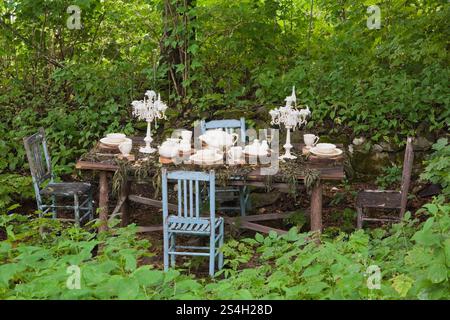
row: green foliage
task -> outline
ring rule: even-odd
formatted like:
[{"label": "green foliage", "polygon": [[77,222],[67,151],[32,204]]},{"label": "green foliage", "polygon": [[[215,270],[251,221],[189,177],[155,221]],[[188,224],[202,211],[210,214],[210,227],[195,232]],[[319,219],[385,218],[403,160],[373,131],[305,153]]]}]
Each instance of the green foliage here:
[{"label": "green foliage", "polygon": [[[0,104],[4,117],[0,125],[0,172],[26,169],[22,138],[35,132],[38,126],[44,126],[48,134],[56,173],[67,173],[72,170],[75,159],[106,132],[118,130],[133,134],[129,102],[141,96],[146,89],[152,88],[162,92],[170,100],[169,119],[160,130],[190,125],[200,118],[220,118],[245,116],[257,128],[268,124],[268,110],[281,101],[295,84],[299,101],[308,104],[313,112],[309,127],[320,127],[332,134],[341,130],[401,145],[405,135],[413,135],[418,127],[437,132],[446,128],[450,116],[448,79],[449,75],[447,50],[449,7],[440,0],[418,1],[383,0],[377,3],[382,11],[381,30],[370,30],[366,27],[367,1],[340,2],[326,0],[314,1],[312,27],[310,31],[310,1],[299,0],[241,1],[206,0],[191,2],[186,7],[179,0],[171,0],[178,14],[190,20],[187,25],[173,22],[164,30],[164,2],[159,0],[151,1],[95,0],[69,1],[15,0],[0,3],[0,58]],[[65,8],[75,3],[82,9],[82,30],[69,30],[66,26]],[[176,77],[182,79],[180,95],[173,88],[169,70],[174,70]],[[174,49],[180,47],[188,53],[189,57],[173,57]],[[13,24],[9,18],[12,12],[16,17]]]},{"label": "green foliage", "polygon": [[30,176],[24,176],[16,174],[0,174],[0,210],[4,210],[8,205],[14,201],[17,201],[29,198],[32,198],[34,194],[32,186],[32,180]]},{"label": "green foliage", "polygon": [[402,167],[394,165],[394,166],[389,167],[385,167],[382,169],[383,173],[379,176],[378,176],[376,180],[376,184],[382,189],[386,189],[395,187],[400,183],[402,175]]},{"label": "green foliage", "polygon": [[447,138],[440,138],[433,146],[434,152],[430,155],[429,159],[424,162],[426,166],[423,173],[420,176],[422,180],[424,180],[441,185],[443,189],[443,194],[448,197],[450,194],[450,145]]},{"label": "green foliage", "polygon": [[[349,235],[342,233],[336,237],[322,239],[320,246],[306,234],[297,234],[295,227],[285,236],[270,235],[266,237],[258,236],[254,240],[245,242],[248,249],[237,248],[231,256],[236,256],[243,251],[250,252],[255,251],[259,260],[258,267],[231,271],[226,279],[207,285],[214,298],[224,299],[237,298],[270,299],[430,299],[448,299],[450,290],[450,261],[448,257],[450,238],[450,206],[436,203],[432,203],[425,206],[418,214],[426,214],[430,217],[417,230],[417,221],[411,220],[408,213],[404,222],[394,225],[389,233],[381,229],[374,230],[368,234],[360,230]],[[367,271],[373,264],[381,270],[380,289],[369,289],[367,285],[371,273]],[[225,249],[225,253],[236,248],[234,244]]]},{"label": "green foliage", "polygon": [[[322,236],[320,245],[311,234],[299,233],[295,227],[282,237],[273,232],[265,237],[257,233],[254,239],[234,240],[228,242],[222,249],[225,255],[225,269],[217,274],[216,280],[208,281],[181,275],[179,271],[173,270],[165,273],[149,265],[141,264],[142,258],[149,255],[149,242],[136,237],[136,226],[132,225],[98,235],[73,227],[64,227],[57,221],[44,218],[31,220],[25,216],[16,214],[0,215],[0,229],[5,233],[5,240],[0,242],[0,298],[7,299],[244,299],[448,299],[450,290],[450,205],[434,202],[425,206],[415,214],[429,217],[420,225],[407,214],[403,222],[392,226],[391,230],[376,229],[368,233],[361,230],[349,234],[343,233],[332,237]],[[69,290],[66,285],[69,275],[66,268],[73,265],[79,266],[81,271],[81,290]],[[377,266],[380,272],[380,289],[368,289],[368,283],[373,273],[369,272],[371,266]]]}]

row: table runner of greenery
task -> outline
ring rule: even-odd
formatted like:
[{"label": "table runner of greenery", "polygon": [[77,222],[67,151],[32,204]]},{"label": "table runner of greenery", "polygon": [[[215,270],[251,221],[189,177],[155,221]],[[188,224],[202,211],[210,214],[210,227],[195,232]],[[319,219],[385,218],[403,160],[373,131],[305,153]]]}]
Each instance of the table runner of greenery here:
[{"label": "table runner of greenery", "polygon": [[[108,164],[117,164],[119,169],[115,173],[113,179],[113,192],[118,193],[125,179],[132,179],[140,183],[152,183],[155,190],[155,196],[159,195],[160,185],[160,178],[161,168],[164,166],[171,170],[184,170],[188,171],[197,170],[207,170],[214,169],[216,174],[216,179],[219,185],[225,186],[232,179],[246,180],[247,175],[259,167],[268,165],[255,164],[229,165],[225,163],[220,165],[206,166],[201,166],[183,162],[187,157],[180,158],[180,163],[161,164],[157,153],[148,155],[137,152],[137,148],[133,148],[132,152],[135,157],[135,161],[122,160],[113,154],[102,153],[97,146],[81,158],[82,161],[90,161]],[[299,176],[303,176],[305,185],[308,192],[320,180],[320,173],[315,169],[310,169],[307,164],[308,156],[293,153],[298,157],[294,160],[285,161],[280,161],[278,173],[274,175],[265,175],[263,180],[268,191],[272,189],[272,183],[286,183],[290,185],[290,193],[295,199],[298,190],[297,185]],[[330,165],[335,165],[335,162],[330,162]]]}]

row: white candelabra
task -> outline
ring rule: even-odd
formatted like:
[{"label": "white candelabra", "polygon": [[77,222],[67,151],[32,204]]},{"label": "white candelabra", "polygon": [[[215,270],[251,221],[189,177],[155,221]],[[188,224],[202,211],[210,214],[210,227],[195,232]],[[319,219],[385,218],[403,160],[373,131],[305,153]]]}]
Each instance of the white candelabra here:
[{"label": "white candelabra", "polygon": [[147,133],[144,139],[146,146],[140,148],[139,152],[151,154],[157,150],[153,148],[150,145],[153,140],[151,136],[151,124],[154,120],[157,125],[157,119],[166,119],[165,112],[168,106],[163,102],[161,100],[160,94],[158,94],[158,99],[156,92],[152,90],[149,90],[145,92],[144,100],[134,101],[132,102],[133,110],[133,116],[137,117],[138,119],[147,121]]},{"label": "white candelabra", "polygon": [[285,99],[286,103],[285,107],[280,107],[272,110],[269,112],[272,118],[271,124],[279,125],[284,124],[287,130],[286,142],[283,147],[286,151],[285,154],[279,157],[281,159],[296,159],[296,156],[292,155],[289,151],[292,149],[292,145],[290,141],[290,130],[295,130],[298,125],[299,129],[302,125],[307,123],[306,118],[310,116],[311,113],[308,106],[304,109],[298,110],[296,107],[296,100],[295,87],[293,87],[292,94]]}]

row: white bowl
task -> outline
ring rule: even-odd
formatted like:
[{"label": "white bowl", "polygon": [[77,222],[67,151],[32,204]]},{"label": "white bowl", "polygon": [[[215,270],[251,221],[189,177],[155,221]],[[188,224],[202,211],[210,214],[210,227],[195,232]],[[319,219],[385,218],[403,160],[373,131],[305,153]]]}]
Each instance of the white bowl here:
[{"label": "white bowl", "polygon": [[328,143],[318,143],[315,147],[318,152],[325,154],[330,154],[334,152],[336,148],[336,145]]},{"label": "white bowl", "polygon": [[109,133],[111,134],[107,134],[106,137],[111,143],[119,143],[124,141],[126,137],[126,135],[121,133]]}]

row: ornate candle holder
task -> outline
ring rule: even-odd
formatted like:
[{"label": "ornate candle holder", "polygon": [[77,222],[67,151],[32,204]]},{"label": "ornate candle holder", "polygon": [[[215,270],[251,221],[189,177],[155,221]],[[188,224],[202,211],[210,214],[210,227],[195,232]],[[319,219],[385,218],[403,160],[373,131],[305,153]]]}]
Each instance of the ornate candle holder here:
[{"label": "ornate candle holder", "polygon": [[272,118],[271,124],[279,125],[284,124],[287,130],[286,142],[283,147],[286,150],[284,155],[280,156],[279,159],[296,159],[296,156],[293,156],[290,152],[292,145],[290,141],[290,133],[291,129],[295,131],[296,127],[300,127],[307,122],[306,118],[310,116],[311,113],[308,106],[304,109],[298,110],[296,107],[296,102],[295,87],[293,87],[292,94],[285,99],[286,103],[285,107],[280,107],[272,110],[269,112]]},{"label": "ornate candle holder", "polygon": [[150,154],[156,151],[156,149],[152,148],[150,144],[153,140],[151,136],[151,124],[154,119],[155,121],[155,126],[157,123],[157,119],[166,119],[165,112],[168,106],[162,101],[159,94],[156,100],[157,95],[155,91],[149,90],[145,92],[144,100],[134,101],[132,102],[133,110],[133,116],[137,117],[140,120],[147,120],[147,133],[144,139],[146,145],[145,147],[141,147],[139,151],[142,153],[146,153]]}]

